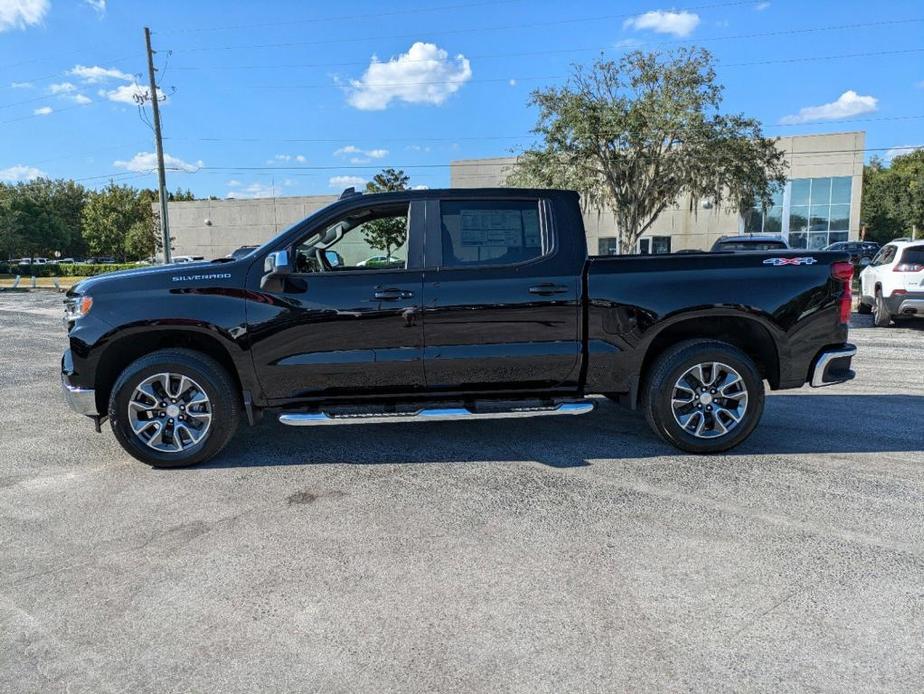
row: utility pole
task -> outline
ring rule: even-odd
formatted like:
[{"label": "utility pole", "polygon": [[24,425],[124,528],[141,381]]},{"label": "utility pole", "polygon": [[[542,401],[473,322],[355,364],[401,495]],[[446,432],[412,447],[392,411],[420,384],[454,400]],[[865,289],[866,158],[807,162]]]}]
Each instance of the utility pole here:
[{"label": "utility pole", "polygon": [[171,255],[166,182],[159,109],[159,104],[153,57],[154,53],[151,44],[151,33],[149,27],[144,28],[146,46],[150,89],[150,96],[152,108],[158,171],[159,197],[163,243],[164,263],[169,264],[172,260]]}]

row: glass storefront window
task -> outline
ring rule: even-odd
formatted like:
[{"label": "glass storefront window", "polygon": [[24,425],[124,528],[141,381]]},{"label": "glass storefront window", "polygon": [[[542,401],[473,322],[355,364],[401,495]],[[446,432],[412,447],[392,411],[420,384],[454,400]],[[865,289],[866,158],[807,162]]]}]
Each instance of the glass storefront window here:
[{"label": "glass storefront window", "polygon": [[851,177],[836,177],[832,179],[831,204],[849,204],[851,193]]},{"label": "glass storefront window", "polygon": [[794,206],[808,205],[810,198],[811,179],[796,179],[791,181],[790,204]]},{"label": "glass storefront window", "polygon": [[796,248],[820,249],[839,240],[846,240],[850,224],[850,202],[852,178],[844,177],[800,179],[790,181],[789,232],[790,245]]},{"label": "glass storefront window", "polygon": [[792,233],[792,231],[789,235],[789,245],[793,248],[797,248],[802,249],[806,248],[807,244],[807,233]]},{"label": "glass storefront window", "polygon": [[849,228],[849,220],[850,204],[832,204],[830,208],[830,231],[847,231]]},{"label": "glass storefront window", "polygon": [[811,208],[809,220],[809,231],[828,231],[829,217],[829,205],[813,205]]},{"label": "glass storefront window", "polygon": [[812,205],[825,205],[830,204],[831,178],[813,178],[811,181],[811,186],[810,201]]},{"label": "glass storefront window", "polygon": [[618,237],[603,237],[598,239],[598,254],[603,256],[608,255],[618,255],[619,251],[618,246]]}]

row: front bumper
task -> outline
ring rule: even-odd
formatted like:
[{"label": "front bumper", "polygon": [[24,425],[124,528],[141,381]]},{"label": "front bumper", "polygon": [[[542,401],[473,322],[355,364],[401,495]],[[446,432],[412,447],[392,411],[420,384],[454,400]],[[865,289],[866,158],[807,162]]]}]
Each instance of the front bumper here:
[{"label": "front bumper", "polygon": [[81,387],[73,384],[70,379],[74,373],[73,359],[70,350],[67,350],[62,357],[61,372],[61,379],[62,389],[65,401],[71,409],[80,414],[96,418],[99,414],[96,405],[96,395],[94,389]]},{"label": "front bumper", "polygon": [[855,378],[855,372],[850,369],[852,357],[856,354],[856,347],[851,344],[846,344],[841,347],[826,349],[816,358],[812,371],[810,382],[813,387],[820,387],[844,382]]}]

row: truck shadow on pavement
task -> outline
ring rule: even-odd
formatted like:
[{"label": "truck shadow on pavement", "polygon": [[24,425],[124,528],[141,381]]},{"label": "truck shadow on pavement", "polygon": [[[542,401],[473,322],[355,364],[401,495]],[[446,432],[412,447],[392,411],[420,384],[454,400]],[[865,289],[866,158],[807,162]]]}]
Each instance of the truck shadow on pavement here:
[{"label": "truck shadow on pavement", "polygon": [[[200,468],[254,467],[283,465],[352,464],[363,465],[534,461],[556,468],[584,467],[599,459],[628,459],[688,455],[660,441],[649,429],[640,412],[632,412],[600,398],[596,411],[582,416],[522,419],[323,426],[296,428],[282,426],[270,414],[258,427],[244,427],[222,454]],[[924,395],[827,395],[807,393],[769,396],[761,423],[746,442],[722,456],[737,457],[750,455],[907,452],[924,451]]]}]

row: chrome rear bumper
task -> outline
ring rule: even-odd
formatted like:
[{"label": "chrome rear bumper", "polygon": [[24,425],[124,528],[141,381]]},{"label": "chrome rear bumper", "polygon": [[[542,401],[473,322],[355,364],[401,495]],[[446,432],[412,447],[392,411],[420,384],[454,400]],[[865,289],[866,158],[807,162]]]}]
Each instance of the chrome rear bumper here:
[{"label": "chrome rear bumper", "polygon": [[855,373],[850,368],[852,358],[856,353],[856,346],[846,343],[843,347],[824,351],[818,357],[814,365],[810,382],[813,387],[820,387],[844,382],[855,378]]}]

